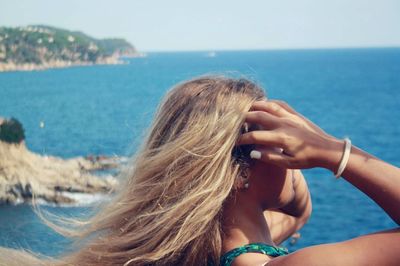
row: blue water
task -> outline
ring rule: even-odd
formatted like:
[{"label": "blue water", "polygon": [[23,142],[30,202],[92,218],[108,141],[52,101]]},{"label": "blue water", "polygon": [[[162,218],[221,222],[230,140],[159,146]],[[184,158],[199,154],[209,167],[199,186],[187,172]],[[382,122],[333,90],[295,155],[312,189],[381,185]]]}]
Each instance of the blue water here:
[{"label": "blue water", "polygon": [[[284,100],[331,134],[340,137],[349,136],[355,145],[392,164],[400,165],[400,56],[400,49],[345,49],[339,50],[248,51],[238,52],[217,52],[216,57],[207,57],[205,52],[175,53],[151,53],[145,58],[127,59],[127,65],[80,67],[33,72],[0,73],[0,116],[18,118],[25,126],[28,148],[39,153],[68,157],[92,154],[129,155],[133,153],[151,119],[157,105],[164,93],[175,83],[202,74],[225,74],[248,77],[257,81],[265,88],[269,98]],[[368,198],[343,180],[335,180],[330,172],[323,169],[304,170],[313,197],[313,215],[301,231],[302,237],[294,247],[287,244],[290,251],[306,246],[344,240],[363,234],[396,226],[388,216]],[[68,241],[51,231],[38,220],[28,205],[14,206],[0,206],[0,245],[12,247],[23,247],[48,255],[60,254],[67,246]],[[43,207],[59,214],[82,215],[86,209],[75,207]],[[40,121],[44,121],[45,127],[39,128]]]}]

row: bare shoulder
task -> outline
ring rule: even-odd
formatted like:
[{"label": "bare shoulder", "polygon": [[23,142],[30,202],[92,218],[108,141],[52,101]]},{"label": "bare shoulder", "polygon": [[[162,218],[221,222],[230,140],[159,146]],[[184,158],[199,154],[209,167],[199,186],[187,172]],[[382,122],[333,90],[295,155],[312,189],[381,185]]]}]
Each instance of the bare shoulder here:
[{"label": "bare shoulder", "polygon": [[388,230],[362,236],[346,241],[337,243],[318,245],[302,249],[288,255],[276,258],[263,265],[270,266],[294,266],[307,265],[311,266],[318,265],[334,266],[351,265],[357,266],[360,265],[381,265],[392,266],[399,265],[400,259],[400,228]]}]

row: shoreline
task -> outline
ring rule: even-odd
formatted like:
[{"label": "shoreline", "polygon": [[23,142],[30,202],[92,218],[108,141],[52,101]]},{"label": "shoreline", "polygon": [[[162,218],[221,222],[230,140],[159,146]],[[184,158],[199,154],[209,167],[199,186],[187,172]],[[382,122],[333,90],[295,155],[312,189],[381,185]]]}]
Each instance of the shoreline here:
[{"label": "shoreline", "polygon": [[109,58],[101,59],[96,62],[76,61],[75,62],[71,61],[56,60],[43,63],[44,64],[37,64],[31,63],[17,64],[13,62],[5,63],[0,62],[0,73],[6,72],[39,71],[54,69],[66,68],[80,66],[108,65],[116,65],[127,64],[118,57],[111,57]]},{"label": "shoreline", "polygon": [[0,73],[11,72],[15,72],[42,71],[52,69],[56,69],[73,67],[82,66],[109,65],[121,65],[128,64],[127,61],[121,58],[141,58],[146,57],[146,54],[142,53],[131,55],[123,55],[113,56],[101,58],[95,62],[83,61],[56,60],[45,62],[41,64],[28,63],[18,64],[13,62],[9,62],[5,63],[0,61]]}]

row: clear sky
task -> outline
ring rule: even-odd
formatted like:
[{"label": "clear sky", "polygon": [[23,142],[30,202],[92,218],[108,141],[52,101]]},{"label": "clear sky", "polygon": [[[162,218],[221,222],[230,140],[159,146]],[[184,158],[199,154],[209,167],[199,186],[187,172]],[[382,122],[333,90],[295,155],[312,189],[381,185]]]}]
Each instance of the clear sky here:
[{"label": "clear sky", "polygon": [[73,30],[80,30],[95,37],[124,37],[142,51],[210,50],[313,48],[400,46],[400,0],[239,0],[203,0],[199,1],[181,0],[108,0],[0,0],[0,26],[21,26],[31,24],[46,24]]}]

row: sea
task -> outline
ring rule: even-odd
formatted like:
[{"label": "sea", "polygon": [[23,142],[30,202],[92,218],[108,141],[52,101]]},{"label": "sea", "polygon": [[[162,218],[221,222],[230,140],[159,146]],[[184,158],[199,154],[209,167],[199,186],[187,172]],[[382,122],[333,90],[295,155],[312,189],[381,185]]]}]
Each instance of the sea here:
[{"label": "sea", "polygon": [[[340,138],[349,137],[354,145],[398,167],[400,162],[400,48],[372,48],[366,49],[274,50],[256,51],[214,51],[149,53],[144,58],[124,58],[124,64],[75,67],[42,71],[0,73],[0,117],[16,117],[24,125],[27,147],[36,153],[67,158],[90,155],[131,156],[135,152],[152,120],[158,104],[168,90],[176,83],[201,75],[224,75],[249,78],[262,86],[270,99],[279,99],[287,102],[298,111],[330,134]],[[303,170],[312,195],[313,211],[309,220],[299,232],[301,237],[296,241],[290,239],[282,244],[292,251],[312,245],[347,240],[361,235],[395,227],[396,225],[381,208],[365,195],[343,179],[336,180],[331,172],[320,168]],[[28,249],[48,256],[59,256],[69,248],[71,241],[61,236],[42,223],[29,205],[22,204],[14,206],[0,205],[0,246]],[[59,215],[70,217],[82,217],[92,210],[93,206],[79,204],[75,206],[64,206],[40,205],[41,209]]]}]

